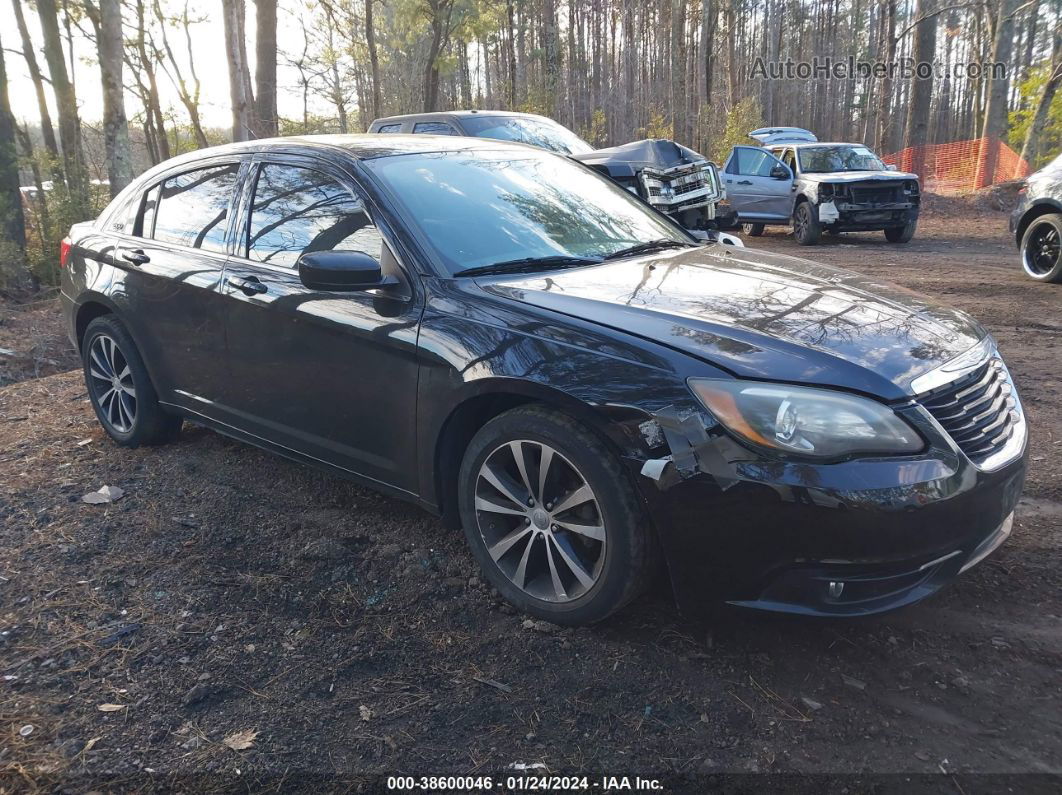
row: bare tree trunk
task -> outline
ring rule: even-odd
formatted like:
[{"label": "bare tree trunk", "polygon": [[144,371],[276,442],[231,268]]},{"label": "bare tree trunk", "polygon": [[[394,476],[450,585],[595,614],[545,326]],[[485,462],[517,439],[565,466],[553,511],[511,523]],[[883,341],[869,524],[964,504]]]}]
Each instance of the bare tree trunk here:
[{"label": "bare tree trunk", "polygon": [[132,179],[133,169],[129,133],[124,103],[123,64],[123,38],[120,0],[100,0],[100,29],[98,50],[104,105],[104,135],[110,192],[113,199]]},{"label": "bare tree trunk", "polygon": [[[887,72],[881,81],[877,112],[877,128],[875,133],[874,148],[879,151],[888,145],[891,127],[890,116],[890,109],[893,87],[891,72]],[[886,18],[882,30],[885,47],[884,59],[887,64],[895,63],[896,53],[896,0],[882,0]]]},{"label": "bare tree trunk", "polygon": [[[975,179],[975,187],[984,187],[994,181],[999,152],[998,142],[1005,136],[1007,128],[1007,116],[1008,78],[1004,77],[990,80],[981,137],[983,149]],[[994,40],[991,57],[992,63],[1002,63],[1010,65],[1013,41],[1013,16],[1018,0],[1000,0]]]},{"label": "bare tree trunk", "polygon": [[686,55],[685,30],[686,16],[686,0],[671,0],[670,60],[670,95],[672,130],[673,137],[682,143],[690,144],[687,126],[686,101],[687,91],[685,67]]},{"label": "bare tree trunk", "polygon": [[173,72],[170,76],[182,103],[188,112],[197,146],[203,148],[210,146],[200,121],[199,104],[201,92],[201,84],[196,71],[193,50],[187,0],[186,1],[181,19],[185,39],[191,82],[191,89],[186,81],[166,35],[165,20],[159,0],[155,0],[154,5],[155,14],[160,24],[162,42]]},{"label": "bare tree trunk", "polygon": [[372,98],[372,115],[374,119],[381,117],[383,110],[382,91],[373,12],[374,0],[365,0],[365,32],[367,49],[369,54]]},{"label": "bare tree trunk", "polygon": [[27,27],[22,8],[23,0],[12,0],[17,24],[21,39],[24,57],[30,77],[34,85],[41,122],[41,129],[45,147],[49,154],[54,158],[58,159],[59,155],[57,143],[49,109],[47,103],[43,78],[34,51],[34,46]]},{"label": "bare tree trunk", "polygon": [[[905,150],[910,147],[924,147],[928,142],[928,133],[933,85],[932,76],[921,78],[916,74],[912,79],[911,90],[902,146]],[[915,7],[915,19],[921,19],[914,31],[914,43],[912,58],[916,65],[933,61],[936,43],[936,16],[929,16],[935,11],[933,0],[918,0]],[[909,166],[905,163],[904,168],[920,175],[924,170],[924,148],[918,148]]]},{"label": "bare tree trunk", "polygon": [[1048,118],[1050,109],[1062,78],[1062,37],[1057,30],[1054,35],[1049,68],[1050,72],[1039,97],[1022,146],[1021,158],[1026,161],[1031,168],[1035,168],[1039,152],[1040,141]]},{"label": "bare tree trunk", "polygon": [[78,115],[76,94],[68,75],[60,36],[57,11],[54,0],[38,0],[37,5],[44,42],[45,58],[47,62],[59,117],[59,128],[64,174],[73,205],[78,215],[88,216],[88,181],[81,141],[81,129]]},{"label": "bare tree trunk", "polygon": [[431,32],[431,36],[427,59],[425,67],[423,92],[425,112],[431,112],[438,109],[439,80],[439,66],[438,61],[446,42],[450,18],[453,8],[453,0],[426,0],[430,13],[429,21]]},{"label": "bare tree trunk", "polygon": [[[0,234],[4,241],[14,242],[24,255],[26,241],[25,220],[21,198],[15,122],[10,105],[6,67],[2,45],[0,43]],[[18,281],[28,281],[28,274],[25,270],[25,257],[20,255],[19,261],[14,263]]]},{"label": "bare tree trunk", "polygon": [[254,103],[246,51],[245,34],[245,0],[222,0],[226,47],[226,51],[229,63],[229,76],[232,117],[232,141],[242,141],[252,139],[254,135],[252,114]]},{"label": "bare tree trunk", "polygon": [[256,137],[265,137],[276,136],[279,131],[277,104],[277,0],[255,0],[256,10],[255,127]]}]

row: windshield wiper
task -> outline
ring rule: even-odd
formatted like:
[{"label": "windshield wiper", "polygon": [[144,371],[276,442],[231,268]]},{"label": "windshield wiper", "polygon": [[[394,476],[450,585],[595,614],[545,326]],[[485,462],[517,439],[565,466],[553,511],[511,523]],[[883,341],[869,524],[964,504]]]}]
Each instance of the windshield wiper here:
[{"label": "windshield wiper", "polygon": [[680,247],[696,247],[698,244],[671,239],[657,239],[659,240],[650,241],[633,245],[608,254],[604,259],[611,260],[664,249]]},{"label": "windshield wiper", "polygon": [[523,258],[467,268],[456,272],[454,276],[488,275],[527,272],[558,269],[598,263],[600,259],[583,257],[561,255]]}]

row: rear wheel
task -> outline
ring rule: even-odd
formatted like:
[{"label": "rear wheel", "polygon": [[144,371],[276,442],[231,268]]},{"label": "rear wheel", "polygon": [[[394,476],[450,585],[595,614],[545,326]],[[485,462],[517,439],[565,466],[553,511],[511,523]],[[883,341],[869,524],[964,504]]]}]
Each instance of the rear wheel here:
[{"label": "rear wheel", "polygon": [[1023,268],[1028,276],[1038,281],[1056,283],[1062,283],[1062,215],[1051,213],[1036,218],[1028,227],[1023,237],[1020,250]]},{"label": "rear wheel", "polygon": [[159,404],[155,390],[138,351],[124,325],[113,316],[107,315],[93,320],[87,327],[81,346],[85,381],[90,401],[99,421],[110,437],[120,445],[131,447],[164,443],[177,435],[182,423],[181,418],[165,412]]},{"label": "rear wheel", "polygon": [[793,230],[794,236],[799,245],[808,246],[818,244],[822,233],[822,226],[816,214],[814,206],[808,201],[803,201],[795,209],[793,224]]},{"label": "rear wheel", "polygon": [[903,226],[884,228],[884,234],[888,242],[893,243],[907,243],[912,239],[915,233],[917,225],[917,221],[912,221]]},{"label": "rear wheel", "polygon": [[742,225],[743,233],[749,236],[754,237],[762,236],[765,229],[765,224],[761,223],[746,223]]},{"label": "rear wheel", "polygon": [[617,457],[594,435],[567,415],[539,407],[521,407],[505,413],[485,425],[472,440],[463,459],[459,479],[461,516],[467,539],[487,579],[514,605],[526,613],[560,624],[581,625],[599,621],[622,607],[642,591],[654,571],[655,545],[645,513]]}]

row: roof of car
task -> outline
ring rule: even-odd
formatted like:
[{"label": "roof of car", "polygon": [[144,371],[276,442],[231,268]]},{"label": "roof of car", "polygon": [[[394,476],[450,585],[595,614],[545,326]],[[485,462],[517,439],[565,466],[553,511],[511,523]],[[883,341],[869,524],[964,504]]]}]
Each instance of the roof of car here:
[{"label": "roof of car", "polygon": [[370,125],[380,123],[394,123],[418,119],[434,117],[467,117],[480,115],[490,117],[504,116],[509,117],[537,117],[537,114],[533,114],[510,111],[495,110],[465,109],[463,110],[456,110],[429,112],[424,112],[383,117],[374,120]]},{"label": "roof of car", "polygon": [[162,165],[174,164],[182,161],[193,162],[210,157],[277,150],[317,149],[334,152],[341,149],[356,159],[365,160],[394,155],[451,151],[483,150],[515,147],[526,149],[527,145],[500,140],[446,135],[406,134],[319,134],[270,138],[231,143],[192,151],[166,161]]},{"label": "roof of car", "polygon": [[763,148],[810,148],[828,146],[865,146],[865,144],[854,142],[830,142],[826,141],[804,142],[780,142],[765,144]]}]

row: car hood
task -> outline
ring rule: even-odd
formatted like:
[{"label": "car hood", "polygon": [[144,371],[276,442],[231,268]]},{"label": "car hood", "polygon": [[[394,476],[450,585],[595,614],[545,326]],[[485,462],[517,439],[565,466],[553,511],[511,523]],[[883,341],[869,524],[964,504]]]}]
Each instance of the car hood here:
[{"label": "car hood", "polygon": [[714,244],[542,275],[478,281],[480,287],[490,293],[636,335],[682,351],[742,377],[837,386],[893,400],[910,396],[911,381],[978,344],[987,334],[978,323],[957,310],[931,304],[913,292],[876,282],[856,274],[792,257],[751,249]]},{"label": "car hood", "polygon": [[917,174],[893,171],[861,171],[859,172],[841,172],[807,173],[801,174],[800,179],[804,181],[811,182],[848,183],[868,181],[918,180]]}]

